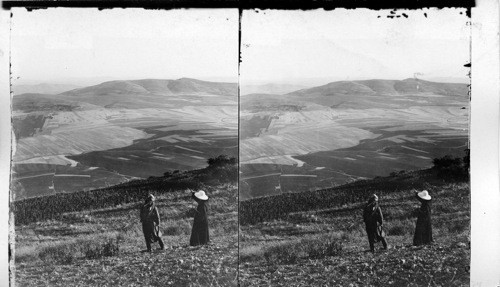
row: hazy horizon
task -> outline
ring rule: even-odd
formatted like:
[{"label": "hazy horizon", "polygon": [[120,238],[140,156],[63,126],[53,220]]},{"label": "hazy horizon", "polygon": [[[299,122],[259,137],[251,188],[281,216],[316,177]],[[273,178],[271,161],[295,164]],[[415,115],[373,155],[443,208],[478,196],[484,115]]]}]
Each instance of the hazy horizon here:
[{"label": "hazy horizon", "polygon": [[49,83],[74,84],[67,79],[84,79],[95,84],[97,78],[130,79],[147,78],[176,79],[191,75],[195,78],[232,78],[237,82],[238,70],[238,14],[236,9],[187,9],[171,10],[117,9],[100,11],[96,9],[76,8],[52,8],[28,12],[22,8],[13,8],[11,22],[12,84]]},{"label": "hazy horizon", "polygon": [[[13,83],[13,86],[26,85],[40,85],[44,84],[55,85],[78,85],[82,86],[87,85],[97,85],[104,82],[111,81],[127,81],[148,79],[159,80],[177,80],[183,78],[189,78],[203,81],[216,82],[238,83],[238,79],[228,77],[226,78],[221,78],[186,76],[175,78],[171,77],[167,78],[119,78],[109,76],[111,77],[87,78],[89,77],[75,78],[67,78],[43,80],[29,79],[18,80],[17,83]],[[331,78],[304,78],[281,79],[273,81],[267,80],[248,80],[241,85],[255,85],[278,84],[291,84],[314,85],[323,85],[331,82],[342,81],[380,80],[402,80],[414,77],[400,78],[390,78],[368,77],[361,77],[349,79],[343,79],[339,78],[335,79]],[[433,77],[429,78],[425,77],[415,77],[422,80],[446,83],[469,83],[470,78],[466,77]]]},{"label": "hazy horizon", "polygon": [[340,80],[373,79],[440,78],[466,78],[469,71],[464,65],[470,61],[470,29],[465,9],[425,9],[421,11],[398,11],[399,15],[404,12],[407,17],[395,18],[387,18],[391,11],[386,10],[376,11],[365,9],[348,10],[344,9],[337,9],[333,11],[315,10],[308,11],[250,10],[243,11],[241,27],[242,32],[241,49],[240,83],[263,81],[278,82],[285,79],[314,77]]}]

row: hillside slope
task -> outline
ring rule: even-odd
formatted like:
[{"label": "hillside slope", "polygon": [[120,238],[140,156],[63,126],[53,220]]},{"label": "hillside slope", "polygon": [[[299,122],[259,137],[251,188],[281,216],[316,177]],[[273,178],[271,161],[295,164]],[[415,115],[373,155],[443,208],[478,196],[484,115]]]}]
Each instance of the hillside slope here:
[{"label": "hillside slope", "polygon": [[17,198],[23,198],[65,192],[93,189],[113,185],[134,178],[158,176],[168,171],[181,170],[191,170],[204,167],[208,158],[222,154],[232,155],[237,153],[238,133],[238,111],[237,84],[201,81],[195,79],[183,78],[176,80],[160,80],[152,79],[111,81],[54,95],[28,93],[15,96],[13,100],[12,125],[16,138],[12,169],[13,181],[11,188]]},{"label": "hillside slope", "polygon": [[252,94],[242,97],[240,101],[240,160],[242,168],[242,197],[246,198],[262,196],[284,192],[293,192],[308,188],[315,189],[341,185],[356,180],[383,176],[402,170],[415,170],[431,167],[433,158],[447,155],[459,155],[468,147],[469,109],[468,84],[438,83],[418,79],[390,80],[373,79],[358,81],[339,81],[282,95],[262,94]]},{"label": "hillside slope", "polygon": [[333,82],[325,85],[293,92],[287,95],[313,95],[330,96],[350,94],[351,95],[403,95],[425,93],[447,96],[467,96],[468,92],[468,85],[459,83],[441,83],[412,78],[401,80],[379,80],[343,81]]},{"label": "hillside slope", "polygon": [[231,185],[206,186],[206,191],[209,196],[209,218],[210,244],[202,247],[189,247],[189,239],[193,220],[192,215],[196,205],[190,196],[190,191],[181,189],[165,192],[157,189],[148,191],[156,195],[159,212],[161,217],[160,229],[166,247],[165,251],[156,250],[159,245],[153,244],[153,254],[141,252],[145,247],[138,211],[141,202],[133,201],[115,206],[65,213],[57,219],[40,221],[16,227],[15,264],[15,282],[17,286],[236,286],[238,250],[237,199],[237,188]]},{"label": "hillside slope", "polygon": [[[240,286],[258,286],[270,284],[274,286],[469,286],[470,238],[470,189],[467,181],[443,181],[429,171],[420,171],[399,174],[391,177],[362,181],[328,190],[270,197],[265,200],[253,199],[240,203]],[[376,247],[375,253],[370,253],[361,211],[367,199],[373,192],[377,194],[385,218],[384,227],[390,248],[382,251],[380,242]],[[420,205],[413,192],[413,188],[429,190],[433,198],[432,211],[433,245],[414,247],[412,243],[416,219],[416,210]]]},{"label": "hillside slope", "polygon": [[78,97],[87,96],[91,95],[96,96],[114,94],[142,94],[147,93],[165,95],[170,95],[196,93],[202,93],[229,96],[233,96],[237,95],[237,83],[223,83],[203,81],[189,78],[181,78],[176,80],[160,79],[125,80],[111,81],[88,87],[73,90],[62,93],[64,95]]}]

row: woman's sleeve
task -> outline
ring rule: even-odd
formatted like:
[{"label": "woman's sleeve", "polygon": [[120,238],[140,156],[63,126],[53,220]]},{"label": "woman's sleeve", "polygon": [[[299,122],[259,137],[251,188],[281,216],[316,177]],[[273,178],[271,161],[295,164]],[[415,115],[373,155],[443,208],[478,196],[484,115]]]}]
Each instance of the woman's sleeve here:
[{"label": "woman's sleeve", "polygon": [[139,210],[140,223],[141,222],[143,221],[143,210],[142,205]]},{"label": "woman's sleeve", "polygon": [[380,224],[383,224],[383,216],[380,206],[378,209],[378,216]]},{"label": "woman's sleeve", "polygon": [[160,222],[160,218],[159,213],[157,208],[155,207],[154,215],[155,219],[154,217],[154,222],[156,222],[159,226]]}]

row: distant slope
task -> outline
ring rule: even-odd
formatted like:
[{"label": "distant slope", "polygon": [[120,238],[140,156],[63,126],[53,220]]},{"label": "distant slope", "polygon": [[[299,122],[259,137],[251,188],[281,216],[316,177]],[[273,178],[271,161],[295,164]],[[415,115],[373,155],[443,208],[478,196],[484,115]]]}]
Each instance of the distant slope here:
[{"label": "distant slope", "polygon": [[118,183],[131,178],[160,175],[166,171],[196,169],[206,165],[206,159],[219,154],[237,154],[238,129],[238,113],[237,84],[210,82],[183,78],[176,80],[157,80],[153,79],[109,81],[93,86],[71,90],[57,95],[28,93],[13,97],[12,125],[16,138],[12,169],[12,191],[18,197],[26,197],[63,192],[70,192],[102,187]]},{"label": "distant slope", "polygon": [[392,80],[374,80],[339,81],[282,95],[262,94],[252,94],[240,98],[240,140],[239,144],[242,182],[240,189],[244,198],[258,197],[281,192],[293,192],[300,188],[304,189],[339,185],[357,179],[386,175],[401,170],[411,170],[429,167],[435,157],[461,154],[468,144],[469,108],[468,85],[462,84],[430,82],[418,79]]},{"label": "distant slope", "polygon": [[282,83],[283,84],[267,83],[269,84],[255,85],[243,85],[240,87],[241,95],[245,95],[258,93],[273,94],[284,94],[299,90],[300,89],[304,89],[308,87],[302,85],[298,85]]},{"label": "distant slope", "polygon": [[70,111],[82,106],[86,104],[62,98],[55,95],[35,93],[26,93],[13,97],[12,102],[12,107],[13,111],[32,112],[42,112],[65,111]]},{"label": "distant slope", "polygon": [[177,80],[159,79],[125,80],[108,81],[97,85],[74,89],[57,94],[29,93],[16,96],[13,100],[14,110],[19,110],[27,112],[36,111],[37,107],[44,111],[53,110],[58,110],[61,104],[68,105],[92,108],[124,108],[128,109],[172,107],[179,107],[189,105],[213,105],[217,106],[224,105],[235,105],[237,102],[238,88],[236,83],[228,83],[210,82],[187,78],[182,78]]},{"label": "distant slope", "polygon": [[459,83],[442,83],[426,81],[418,79],[410,78],[403,80],[378,80],[346,81],[333,82],[325,85],[307,89],[305,89],[289,93],[289,95],[313,95],[330,96],[350,94],[353,95],[403,95],[425,93],[429,93],[446,96],[468,96],[468,85]]},{"label": "distant slope", "polygon": [[[338,81],[329,83],[325,85],[299,90],[282,95],[271,95],[253,94],[242,97],[241,108],[243,110],[262,111],[267,110],[276,110],[277,102],[287,105],[301,106],[305,105],[309,106],[313,104],[334,108],[349,108],[353,109],[380,108],[401,108],[413,105],[447,105],[451,102],[462,102],[467,101],[468,91],[469,89],[467,84],[457,83],[443,83],[433,82],[411,78],[403,80],[382,80],[378,79],[353,81]],[[421,99],[419,103],[413,102],[418,97],[426,97]]]},{"label": "distant slope", "polygon": [[41,83],[43,84],[29,85],[12,85],[12,91],[14,95],[18,95],[28,93],[51,94],[57,94],[74,89],[81,88],[81,86],[64,84],[59,84]]},{"label": "distant slope", "polygon": [[221,83],[204,81],[187,78],[182,78],[177,80],[146,79],[140,80],[122,80],[105,82],[98,85],[68,91],[61,94],[68,96],[79,96],[119,94],[148,94],[167,95],[190,94],[194,93],[211,94],[227,96],[233,96],[237,95],[237,83]]}]

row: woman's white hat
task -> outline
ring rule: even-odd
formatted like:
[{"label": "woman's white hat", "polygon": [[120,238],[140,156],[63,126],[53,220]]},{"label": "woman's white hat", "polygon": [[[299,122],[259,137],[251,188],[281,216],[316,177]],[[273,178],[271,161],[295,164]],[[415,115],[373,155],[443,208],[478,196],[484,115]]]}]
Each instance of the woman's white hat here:
[{"label": "woman's white hat", "polygon": [[417,193],[418,196],[422,199],[426,200],[430,200],[431,198],[431,197],[428,192],[427,190],[423,190],[423,191]]},{"label": "woman's white hat", "polygon": [[201,200],[208,200],[208,197],[203,190],[199,190],[199,191],[194,193],[194,196],[197,198]]}]

